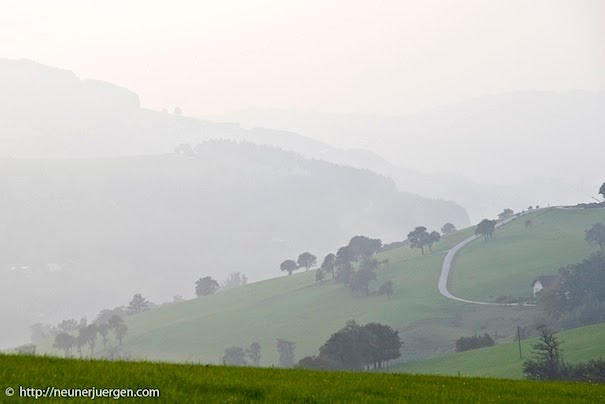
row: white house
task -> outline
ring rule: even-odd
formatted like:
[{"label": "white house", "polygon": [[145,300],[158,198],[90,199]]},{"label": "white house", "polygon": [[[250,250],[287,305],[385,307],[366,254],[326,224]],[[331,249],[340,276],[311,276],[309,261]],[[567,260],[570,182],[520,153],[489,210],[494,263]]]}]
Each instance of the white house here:
[{"label": "white house", "polygon": [[545,289],[547,290],[556,287],[560,282],[560,275],[544,275],[546,276],[541,276],[535,279],[532,283],[533,294],[536,298],[537,293]]}]

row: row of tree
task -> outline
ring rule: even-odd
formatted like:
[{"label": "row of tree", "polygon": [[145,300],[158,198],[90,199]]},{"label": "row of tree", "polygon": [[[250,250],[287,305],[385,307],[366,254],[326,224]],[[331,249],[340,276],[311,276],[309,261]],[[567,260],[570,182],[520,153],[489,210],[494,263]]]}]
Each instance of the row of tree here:
[{"label": "row of tree", "polygon": [[317,257],[309,252],[304,252],[299,255],[298,259],[295,261],[291,259],[286,260],[282,262],[280,266],[280,270],[286,272],[290,275],[295,271],[305,267],[306,271],[313,267],[317,264]]},{"label": "row of tree", "polygon": [[[235,346],[224,349],[224,354],[222,358],[223,364],[231,366],[260,366],[261,352],[261,347],[258,342],[254,342],[246,349]],[[294,352],[296,346],[295,342],[280,338],[277,338],[276,348],[279,355],[279,362],[281,367],[289,368],[293,366],[295,356]]]},{"label": "row of tree", "polygon": [[475,335],[468,337],[463,337],[459,338],[456,342],[455,348],[456,352],[461,352],[496,345],[494,340],[487,332],[483,336]]},{"label": "row of tree", "polygon": [[319,350],[319,355],[305,357],[298,362],[297,367],[308,369],[331,369],[358,370],[374,368],[381,368],[391,360],[399,358],[402,342],[397,331],[386,325],[378,323],[369,323],[362,326],[352,320],[347,323],[345,327],[333,334]]},{"label": "row of tree", "polygon": [[94,357],[95,353],[95,348],[97,344],[97,336],[101,335],[104,349],[107,350],[107,345],[109,338],[109,334],[113,333],[120,346],[122,345],[123,337],[127,334],[128,328],[121,317],[117,315],[113,315],[107,322],[99,323],[95,322],[91,324],[79,326],[77,335],[72,335],[71,330],[68,325],[63,324],[63,329],[68,331],[63,331],[56,335],[54,340],[53,347],[64,352],[66,357],[71,356],[72,349],[77,349],[80,358],[83,358],[82,348],[86,346],[90,349],[90,357]]}]

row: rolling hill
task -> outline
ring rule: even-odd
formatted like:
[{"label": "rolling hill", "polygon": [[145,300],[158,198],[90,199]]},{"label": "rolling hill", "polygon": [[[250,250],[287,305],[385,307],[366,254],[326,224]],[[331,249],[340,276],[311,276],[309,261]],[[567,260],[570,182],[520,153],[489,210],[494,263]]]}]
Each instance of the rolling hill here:
[{"label": "rolling hill", "polygon": [[[456,258],[452,275],[450,279],[451,289],[458,296],[470,299],[488,301],[500,296],[526,297],[530,295],[529,287],[535,278],[543,275],[556,274],[559,268],[580,261],[588,256],[593,249],[584,239],[584,231],[597,222],[605,222],[605,208],[581,210],[552,208],[540,210],[532,215],[513,222],[499,230],[496,238],[487,242],[479,239],[465,247]],[[526,220],[530,221],[526,227]]]},{"label": "rolling hill", "polygon": [[[378,270],[378,279],[372,286],[372,292],[385,280],[391,280],[395,286],[395,293],[390,299],[377,295],[365,297],[356,294],[331,280],[316,283],[314,271],[259,282],[213,295],[163,307],[128,318],[129,333],[127,347],[134,358],[174,361],[219,362],[225,348],[232,346],[246,347],[254,340],[262,345],[262,366],[277,364],[275,338],[285,338],[297,343],[296,358],[316,353],[319,346],[348,320],[353,319],[361,323],[376,321],[388,324],[400,330],[404,345],[402,351],[404,361],[439,356],[453,351],[455,339],[483,332],[498,333],[500,341],[512,340],[517,326],[534,327],[537,309],[533,307],[481,306],[451,301],[441,296],[436,288],[444,252],[474,232],[471,227],[444,238],[433,249],[433,253],[422,257],[417,250],[404,247],[380,253],[378,259],[387,260]],[[516,237],[535,237],[531,243],[542,243],[543,252],[560,249],[559,238],[573,238],[575,242],[567,244],[566,249],[571,261],[587,252],[583,241],[585,224],[605,220],[603,209],[579,210],[553,210],[544,214],[540,211],[525,216],[545,227],[552,226],[560,237],[544,238],[537,228],[527,236],[519,233]],[[490,288],[499,293],[514,294],[519,286],[514,284],[512,290],[501,290],[498,275],[507,268],[492,266],[488,268],[495,274],[493,283],[486,281],[482,286],[487,294]],[[504,228],[496,232],[490,244],[507,243],[509,232]],[[554,226],[558,221],[580,221],[569,229]],[[521,280],[526,295],[530,293],[531,287]],[[556,271],[562,264],[556,263],[551,270]],[[460,273],[462,266],[458,261],[456,269]]]},{"label": "rolling hill", "polygon": [[170,300],[176,295],[193,296],[195,281],[204,275],[223,280],[232,272],[241,271],[252,281],[277,276],[281,260],[308,250],[320,255],[337,247],[359,232],[389,241],[402,239],[408,227],[424,223],[436,227],[450,221],[459,226],[469,222],[464,209],[454,204],[399,192],[391,180],[371,172],[305,158],[298,154],[256,144],[215,141],[200,144],[192,156],[172,154],[153,156],[87,159],[0,159],[0,242],[4,247],[0,262],[0,318],[14,325],[0,337],[0,346],[18,343],[26,338],[28,325],[38,322],[57,322],[63,318],[94,314],[104,307],[126,304],[134,293],[141,293],[154,302]]},{"label": "rolling hill", "polygon": [[[470,351],[450,354],[422,361],[416,361],[397,365],[390,369],[391,372],[399,372],[423,374],[455,375],[459,374],[465,376],[507,378],[522,378],[522,364],[530,355],[532,345],[536,342],[535,338],[522,340],[521,344],[523,359],[519,358],[518,342],[507,342],[491,347],[478,349]],[[571,363],[583,362],[598,358],[605,358],[605,324],[601,323],[560,332],[558,336],[563,343],[562,348],[565,360]]]}]

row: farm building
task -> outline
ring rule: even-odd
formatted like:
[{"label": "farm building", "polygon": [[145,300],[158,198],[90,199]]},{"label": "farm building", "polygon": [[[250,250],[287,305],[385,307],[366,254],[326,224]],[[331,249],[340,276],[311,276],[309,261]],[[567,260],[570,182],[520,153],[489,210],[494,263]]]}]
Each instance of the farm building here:
[{"label": "farm building", "polygon": [[541,276],[535,279],[532,283],[533,294],[536,298],[537,293],[545,289],[547,290],[555,287],[559,284],[560,280],[560,275],[544,275],[546,276]]}]

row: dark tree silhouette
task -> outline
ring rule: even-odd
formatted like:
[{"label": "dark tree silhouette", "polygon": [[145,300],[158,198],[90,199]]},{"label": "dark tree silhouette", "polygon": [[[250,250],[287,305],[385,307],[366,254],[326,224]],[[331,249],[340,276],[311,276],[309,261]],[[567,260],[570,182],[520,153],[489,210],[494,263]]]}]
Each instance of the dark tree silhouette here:
[{"label": "dark tree silhouette", "polygon": [[127,311],[130,314],[135,314],[140,313],[149,309],[149,302],[140,294],[135,294],[129,304]]},{"label": "dark tree silhouette", "polygon": [[248,357],[251,361],[251,363],[255,366],[260,366],[261,352],[261,347],[259,343],[254,341],[246,351],[247,358]]},{"label": "dark tree silhouette", "polygon": [[428,243],[429,233],[427,232],[427,228],[423,226],[419,226],[412,231],[408,233],[407,238],[409,242],[411,248],[417,248],[421,249],[422,256],[424,254],[424,248]]},{"label": "dark tree silhouette", "polygon": [[605,224],[601,223],[595,223],[590,229],[585,231],[585,240],[591,244],[591,245],[595,245],[599,247],[601,251],[605,251]]},{"label": "dark tree silhouette", "polygon": [[117,315],[113,315],[109,320],[108,323],[111,329],[114,331],[115,335],[119,342],[119,345],[122,345],[123,338],[127,333],[128,328],[121,317]]},{"label": "dark tree silhouette", "polygon": [[537,380],[554,380],[561,379],[566,371],[566,365],[561,355],[561,343],[552,330],[545,326],[538,326],[539,340],[533,346],[532,359],[526,361],[523,365],[523,372],[528,379]]},{"label": "dark tree silhouette", "polygon": [[348,251],[350,255],[351,260],[356,261],[366,258],[371,257],[379,251],[382,247],[382,243],[380,239],[372,239],[362,235],[356,236],[351,239],[348,245]]},{"label": "dark tree silhouette", "polygon": [[448,222],[441,227],[441,231],[444,235],[448,235],[453,233],[457,231],[456,227],[451,223]]},{"label": "dark tree silhouette", "polygon": [[599,190],[599,194],[601,194],[605,199],[605,183],[603,183],[600,188]]},{"label": "dark tree silhouette", "polygon": [[483,219],[477,226],[475,232],[476,235],[483,235],[485,239],[486,240],[491,239],[494,231],[495,230],[496,222],[495,220]]},{"label": "dark tree silhouette", "polygon": [[280,265],[280,270],[282,271],[286,271],[290,275],[299,268],[296,262],[292,260],[289,260],[291,259],[283,261]]},{"label": "dark tree silhouette", "polygon": [[338,265],[336,269],[335,280],[338,283],[342,283],[346,286],[348,286],[351,280],[352,274],[354,273],[354,269],[351,263],[348,261]]},{"label": "dark tree silhouette", "polygon": [[96,324],[93,323],[79,330],[80,334],[83,340],[89,347],[91,351],[91,357],[95,356],[94,355],[94,349],[96,345],[97,335],[98,332]]},{"label": "dark tree silhouette", "polygon": [[103,344],[104,349],[107,349],[107,344],[109,331],[110,329],[109,324],[105,323],[102,323],[97,326],[98,333],[102,336]]},{"label": "dark tree silhouette", "polygon": [[279,338],[277,340],[277,350],[279,354],[279,358],[280,366],[288,368],[294,366],[294,352],[296,344],[294,342]]},{"label": "dark tree silhouette", "polygon": [[320,269],[325,273],[330,273],[332,274],[332,278],[334,278],[335,274],[336,256],[335,254],[331,253],[327,255],[326,255],[321,265]]},{"label": "dark tree silhouette", "polygon": [[224,364],[230,366],[243,366],[247,365],[246,357],[246,353],[243,348],[239,347],[229,347],[224,350],[224,355],[222,359]]},{"label": "dark tree silhouette", "polygon": [[74,337],[66,332],[61,332],[55,336],[53,347],[60,350],[64,351],[65,357],[69,357],[71,349],[74,347],[76,341]]},{"label": "dark tree silhouette", "polygon": [[355,370],[370,366],[381,367],[383,363],[399,357],[402,343],[397,331],[388,326],[377,323],[372,323],[362,326],[351,320],[340,330],[333,334],[320,349],[320,354],[318,358],[307,358],[307,366],[312,367],[325,367]]},{"label": "dark tree silhouette", "polygon": [[207,276],[199,279],[196,283],[195,293],[198,297],[210,295],[215,293],[220,287],[219,283],[215,280],[210,277],[211,276]]},{"label": "dark tree silhouette", "polygon": [[439,241],[441,237],[441,235],[437,232],[435,231],[430,232],[427,239],[427,244],[429,248],[429,249],[432,253],[432,248],[433,244]]},{"label": "dark tree silhouette", "polygon": [[305,252],[301,254],[300,254],[297,260],[297,263],[298,267],[303,267],[307,271],[312,267],[316,265],[317,261],[317,257],[309,252]]}]

